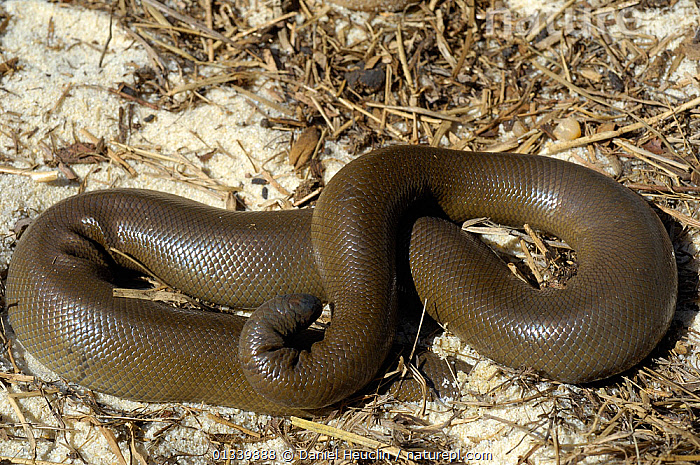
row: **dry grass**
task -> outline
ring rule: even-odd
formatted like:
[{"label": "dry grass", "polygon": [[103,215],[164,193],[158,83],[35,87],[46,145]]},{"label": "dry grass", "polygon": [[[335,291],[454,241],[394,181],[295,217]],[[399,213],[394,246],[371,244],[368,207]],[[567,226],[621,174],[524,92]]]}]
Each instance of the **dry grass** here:
[{"label": "dry grass", "polygon": [[[321,4],[283,2],[275,18],[253,27],[246,22],[247,1],[180,1],[175,11],[158,0],[104,2],[77,0],[72,4],[104,11],[112,15],[114,28],[121,28],[149,52],[151,67],[135,71],[132,83],[115,83],[110,91],[123,98],[125,112],[118,124],[120,137],[112,142],[82,133],[85,145],[44,148],[51,153],[65,156],[57,168],[68,177],[70,163],[108,159],[133,172],[128,160],[138,160],[169,176],[235,202],[235,193],[219,185],[193,163],[129,144],[129,107],[138,105],[178,112],[198,105],[213,104],[207,93],[221,85],[247,96],[270,128],[300,135],[291,148],[293,165],[308,172],[312,187],[297,196],[297,204],[312,201],[319,190],[319,156],[326,141],[339,141],[353,152],[392,143],[420,143],[472,150],[538,153],[551,140],[559,120],[573,117],[582,127],[582,137],[552,145],[550,151],[584,147],[575,157],[583,164],[613,176],[646,196],[664,212],[676,248],[680,275],[679,316],[696,312],[698,300],[697,239],[700,162],[697,157],[700,99],[678,99],[672,91],[698,84],[693,76],[673,82],[668,79],[684,60],[697,60],[700,49],[694,30],[684,30],[662,39],[635,32],[634,24],[622,37],[605,32],[616,12],[653,7],[649,2],[606,1],[587,6],[602,27],[564,33],[556,26],[563,16],[563,9],[541,18],[540,26],[512,35],[501,33],[521,19],[490,15],[491,2],[464,0],[419,3],[401,15],[354,25],[346,12]],[[651,359],[625,375],[588,387],[549,385],[526,373],[508,373],[508,381],[485,392],[472,393],[450,407],[449,421],[435,425],[394,405],[378,401],[332,414],[336,428],[287,419],[271,419],[252,431],[211,413],[209,418],[229,428],[227,434],[204,433],[212,450],[236,449],[276,438],[299,450],[333,451],[335,447],[386,451],[399,456],[395,463],[424,463],[407,454],[412,450],[448,451],[455,442],[446,432],[452,426],[490,419],[502,433],[521,434],[532,444],[529,453],[511,460],[531,464],[542,451],[556,463],[577,463],[588,457],[616,463],[697,463],[700,459],[700,374],[691,361],[699,336],[677,321]],[[87,397],[80,397],[86,413],[80,418],[63,418],[66,399],[77,399],[75,391],[49,388],[16,368],[0,375],[4,390],[12,383],[23,393],[9,395],[21,424],[1,420],[0,439],[26,440],[32,449],[37,442],[61,436],[61,429],[50,430],[23,415],[22,397],[43,395],[61,425],[76,421],[91,424],[111,445],[119,463],[130,463],[117,448],[117,441],[127,441],[135,463],[174,463],[183,457],[148,454],[171,428],[189,428],[201,412],[189,407],[143,412],[115,412]],[[525,406],[539,408],[540,416],[520,424],[501,417],[501,412]],[[0,76],[11,72],[18,62],[12,57],[0,64]],[[583,2],[567,2],[567,8],[583,17]],[[154,422],[163,427],[145,438],[144,426]],[[186,84],[172,85],[172,69],[177,69]],[[685,36],[684,44],[667,51],[669,40]],[[583,443],[560,440],[573,432],[582,435]],[[361,39],[350,32],[350,25],[365,32]],[[22,139],[16,136],[16,151],[23,150]],[[486,34],[492,18],[496,34]],[[214,145],[208,156],[224,150]],[[386,463],[369,459],[360,463]],[[0,17],[0,29],[8,26]]]}]

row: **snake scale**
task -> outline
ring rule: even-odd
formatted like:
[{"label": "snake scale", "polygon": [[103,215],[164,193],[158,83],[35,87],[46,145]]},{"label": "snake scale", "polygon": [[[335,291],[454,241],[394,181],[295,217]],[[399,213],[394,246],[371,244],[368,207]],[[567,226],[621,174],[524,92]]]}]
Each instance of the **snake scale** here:
[{"label": "snake scale", "polygon": [[[429,313],[485,356],[510,367],[530,367],[550,378],[575,384],[608,377],[636,364],[656,346],[671,322],[677,294],[677,274],[672,244],[659,218],[641,197],[605,176],[584,167],[551,158],[503,153],[478,153],[414,146],[397,146],[377,150],[351,161],[328,182],[314,209],[272,212],[229,212],[163,193],[142,190],[112,189],[77,195],[58,203],[39,216],[19,240],[9,270],[6,295],[10,322],[22,346],[65,379],[102,392],[144,401],[200,401],[274,413],[286,413],[326,407],[350,395],[372,381],[391,347],[397,318],[395,266],[399,220],[419,202],[431,202],[438,218],[421,218],[414,225],[410,243],[410,264],[415,286]],[[576,250],[580,268],[563,289],[535,289],[517,279],[487,247],[451,223],[484,216],[503,224],[532,226],[558,235]],[[205,302],[242,307],[259,307],[250,319],[234,315],[174,308],[163,303],[114,297],[112,288],[130,284],[135,266],[130,256],[165,283]],[[322,339],[303,349],[288,342],[318,315],[319,301],[304,295],[266,301],[285,294],[311,294],[334,303],[333,318]]]}]

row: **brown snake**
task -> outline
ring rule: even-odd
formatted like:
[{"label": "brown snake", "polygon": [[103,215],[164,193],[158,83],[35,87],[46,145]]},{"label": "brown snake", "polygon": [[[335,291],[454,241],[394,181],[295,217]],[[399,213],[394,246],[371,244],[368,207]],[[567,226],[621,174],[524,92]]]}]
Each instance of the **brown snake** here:
[{"label": "brown snake", "polygon": [[[553,379],[576,384],[610,376],[635,365],[653,349],[670,325],[677,294],[677,273],[672,245],[661,221],[641,197],[598,172],[559,160],[529,155],[461,152],[427,147],[388,147],[357,158],[334,176],[323,191],[315,209],[274,212],[230,212],[170,195],[142,190],[107,190],[78,195],[52,206],[33,223],[19,241],[9,269],[7,295],[10,322],[23,346],[49,368],[71,381],[102,392],[145,401],[198,401],[277,413],[328,406],[357,391],[374,378],[391,345],[397,318],[395,274],[396,237],[399,219],[419,201],[433,203],[436,214],[456,222],[484,216],[504,224],[532,226],[559,235],[578,252],[579,270],[563,289],[535,289],[515,278],[487,247],[444,220],[420,219],[414,228],[409,257],[416,288],[429,313],[485,356],[511,367],[529,367]],[[249,321],[234,315],[172,308],[162,303],[113,297],[111,289],[129,282],[134,266],[123,254],[133,257],[165,283],[205,302],[253,308],[281,294],[309,293],[334,303],[333,319],[322,340],[306,351],[286,346],[289,337],[315,318],[315,301],[305,296],[283,300],[282,307],[262,306]],[[300,301],[310,301],[312,309],[285,309]]]}]

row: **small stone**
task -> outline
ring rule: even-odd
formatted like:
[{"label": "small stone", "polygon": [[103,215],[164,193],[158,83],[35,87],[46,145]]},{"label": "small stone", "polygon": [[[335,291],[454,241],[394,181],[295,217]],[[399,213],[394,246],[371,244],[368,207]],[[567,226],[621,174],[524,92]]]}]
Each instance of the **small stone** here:
[{"label": "small stone", "polygon": [[524,123],[523,124],[520,120],[516,120],[513,124],[512,131],[514,136],[518,137],[522,136],[528,132],[528,130]]},{"label": "small stone", "polygon": [[565,141],[577,139],[581,136],[581,128],[579,123],[575,118],[570,117],[561,121],[556,127],[553,132],[554,136],[559,140]]}]

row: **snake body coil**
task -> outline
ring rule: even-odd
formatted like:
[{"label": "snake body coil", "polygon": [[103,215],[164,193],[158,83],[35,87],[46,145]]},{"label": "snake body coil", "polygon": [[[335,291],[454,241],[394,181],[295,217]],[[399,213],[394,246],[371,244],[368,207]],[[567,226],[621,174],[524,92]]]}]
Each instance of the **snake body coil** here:
[{"label": "snake body coil", "polygon": [[[411,267],[416,287],[431,314],[483,354],[512,367],[528,366],[556,380],[578,383],[607,377],[635,365],[653,349],[668,328],[676,304],[677,276],[672,245],[658,217],[638,195],[594,171],[559,160],[527,155],[464,152],[422,147],[391,147],[357,158],[335,175],[323,192],[315,210],[272,212],[229,212],[170,195],[142,190],[108,190],[78,195],[52,206],[33,223],[20,240],[10,266],[6,288],[10,322],[23,346],[47,366],[70,381],[117,396],[150,401],[200,401],[280,414],[327,406],[357,391],[375,376],[391,345],[396,321],[394,262],[399,218],[419,200],[432,200],[452,222],[485,216],[503,224],[529,224],[562,237],[578,252],[579,270],[563,289],[534,289],[517,280],[484,245],[437,219],[418,220],[411,241]],[[287,313],[269,309],[244,329],[246,318],[225,314],[177,309],[161,303],[113,297],[112,288],[127,285],[135,265],[124,256],[131,256],[167,284],[203,301],[232,306],[255,307],[280,294],[307,293],[335,302],[332,321],[323,338],[304,351],[285,346],[284,332],[295,332],[315,317],[311,313]]]}]

